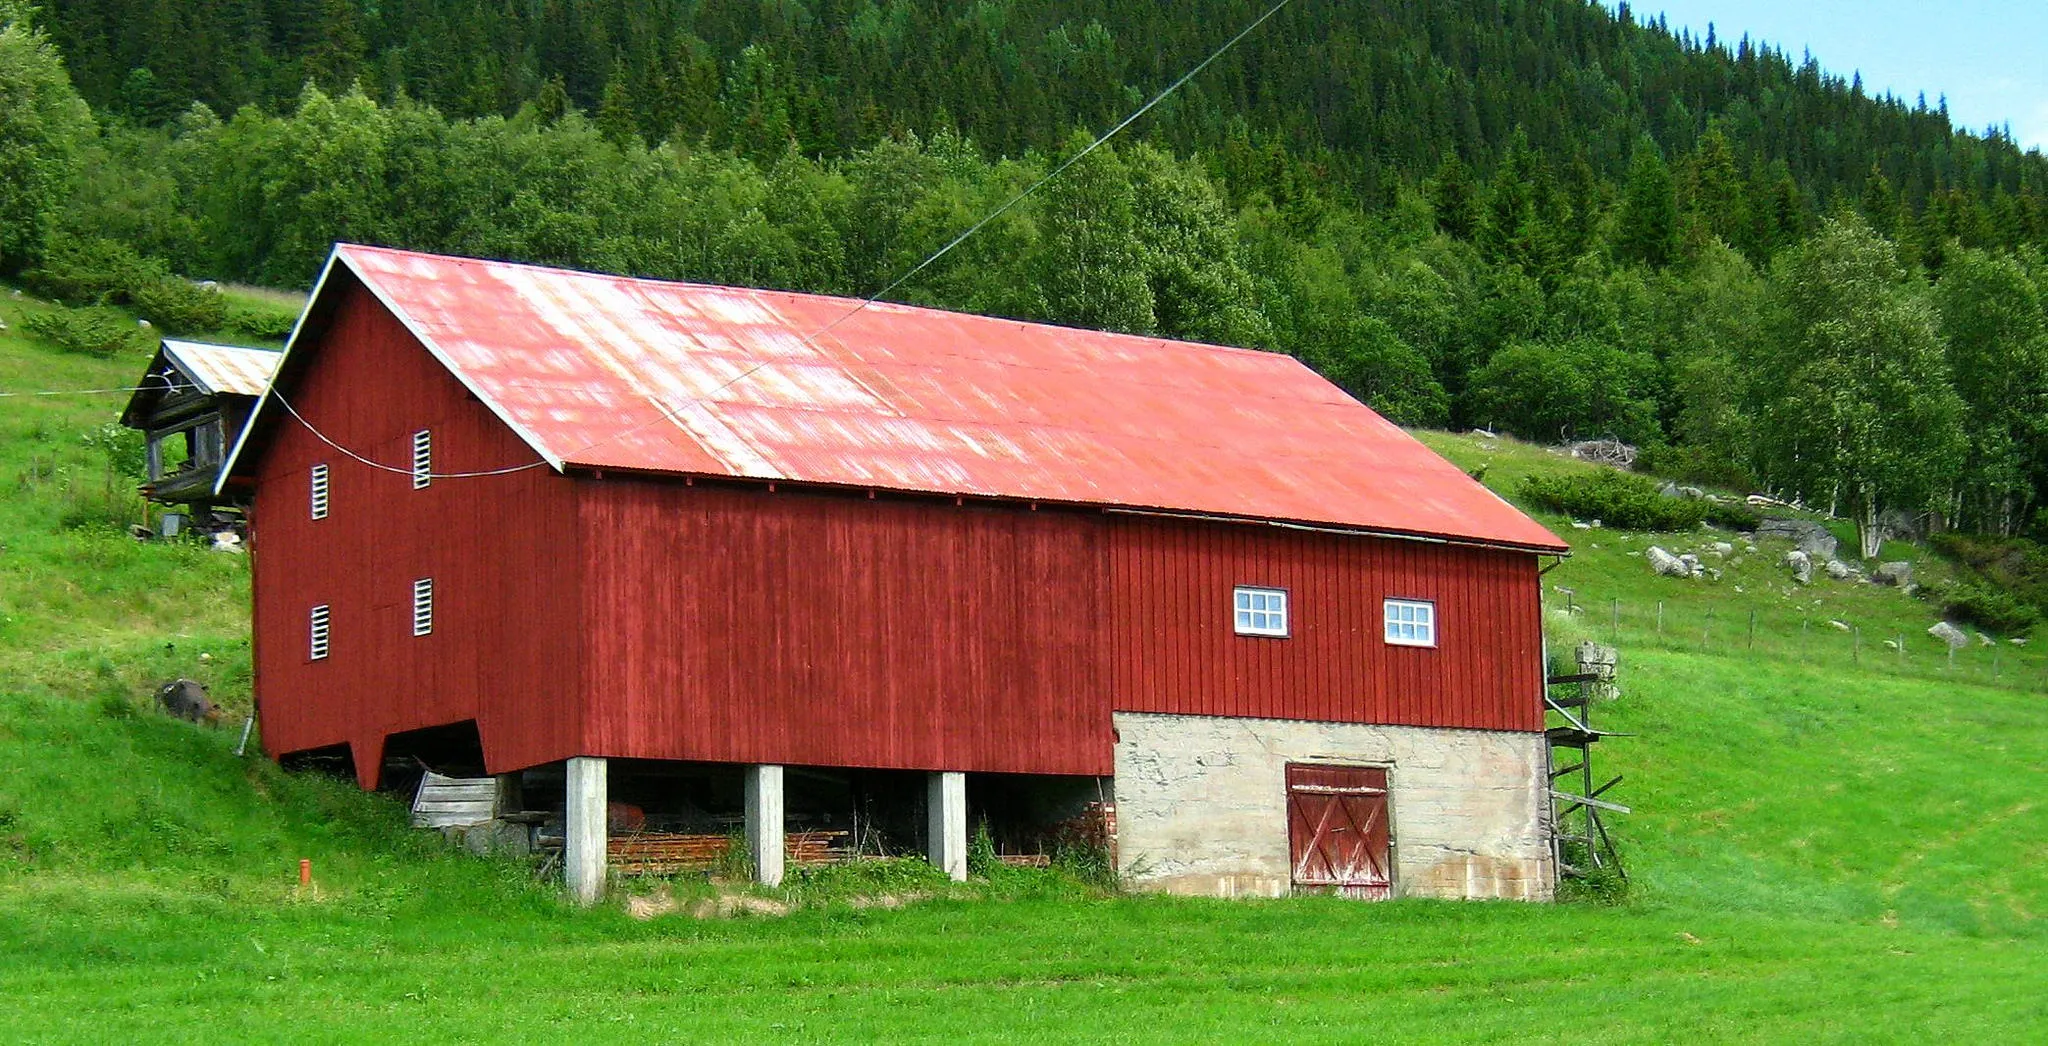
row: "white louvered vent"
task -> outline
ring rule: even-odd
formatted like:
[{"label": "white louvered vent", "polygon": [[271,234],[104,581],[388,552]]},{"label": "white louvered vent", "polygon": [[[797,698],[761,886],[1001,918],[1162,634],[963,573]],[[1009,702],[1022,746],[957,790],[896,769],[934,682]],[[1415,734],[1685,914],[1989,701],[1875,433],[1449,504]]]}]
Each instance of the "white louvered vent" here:
[{"label": "white louvered vent", "polygon": [[412,441],[412,481],[414,489],[420,489],[429,486],[432,477],[431,470],[431,438],[429,430],[421,430],[414,433]]},{"label": "white louvered vent", "polygon": [[324,604],[312,607],[309,619],[309,653],[312,660],[326,659],[329,652],[330,626],[330,606]]},{"label": "white louvered vent", "polygon": [[422,578],[413,581],[413,635],[424,636],[431,634],[433,627],[433,578]]},{"label": "white louvered vent", "polygon": [[329,466],[323,463],[312,466],[310,489],[310,510],[313,521],[327,518],[329,511]]}]

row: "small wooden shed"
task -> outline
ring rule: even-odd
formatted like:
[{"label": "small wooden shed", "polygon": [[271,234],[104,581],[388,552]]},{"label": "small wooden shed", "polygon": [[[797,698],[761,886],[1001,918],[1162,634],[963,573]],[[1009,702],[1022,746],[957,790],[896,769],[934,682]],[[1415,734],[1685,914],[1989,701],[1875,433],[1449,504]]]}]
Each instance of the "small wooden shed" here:
[{"label": "small wooden shed", "polygon": [[227,453],[275,371],[281,353],[272,350],[164,339],[121,416],[121,424],[146,433],[147,477],[140,492],[151,501],[192,506],[195,516],[238,506],[245,498],[245,490],[229,489],[216,494],[214,488]]}]

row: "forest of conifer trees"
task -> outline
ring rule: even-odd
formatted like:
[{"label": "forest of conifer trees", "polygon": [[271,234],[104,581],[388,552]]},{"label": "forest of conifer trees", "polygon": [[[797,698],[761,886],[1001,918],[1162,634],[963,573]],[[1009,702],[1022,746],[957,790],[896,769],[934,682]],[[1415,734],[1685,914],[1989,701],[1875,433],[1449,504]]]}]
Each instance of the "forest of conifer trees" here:
[{"label": "forest of conifer trees", "polygon": [[[891,297],[959,309],[1290,352],[1403,424],[1497,427],[1537,441],[1609,436],[1635,443],[1666,474],[1771,490],[1866,520],[1893,509],[1991,533],[2043,532],[2048,481],[2048,163],[1998,130],[1957,130],[1940,104],[1868,96],[1859,83],[1745,39],[1693,38],[1583,0],[1423,0],[1367,5],[1298,0],[1163,106]],[[703,0],[683,5],[642,0],[220,0],[52,0],[42,11],[0,0],[0,275],[55,289],[96,286],[78,270],[155,263],[191,276],[303,287],[336,239],[672,278],[865,295],[882,287],[1135,107],[1268,6],[1229,0],[1163,5],[1076,0]]]}]

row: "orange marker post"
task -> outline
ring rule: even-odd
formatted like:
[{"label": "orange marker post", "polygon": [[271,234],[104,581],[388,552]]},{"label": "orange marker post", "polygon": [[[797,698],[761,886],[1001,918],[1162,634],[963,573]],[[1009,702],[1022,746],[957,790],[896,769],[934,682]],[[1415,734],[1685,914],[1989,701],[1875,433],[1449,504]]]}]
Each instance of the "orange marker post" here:
[{"label": "orange marker post", "polygon": [[299,862],[299,882],[302,887],[309,886],[311,881],[311,860],[302,858]]}]

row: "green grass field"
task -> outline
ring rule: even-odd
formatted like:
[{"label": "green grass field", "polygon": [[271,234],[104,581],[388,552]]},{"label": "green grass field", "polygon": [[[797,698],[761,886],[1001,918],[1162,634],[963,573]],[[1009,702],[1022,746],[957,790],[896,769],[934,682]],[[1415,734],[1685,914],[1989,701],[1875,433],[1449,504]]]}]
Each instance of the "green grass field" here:
[{"label": "green grass field", "polygon": [[[0,1042],[722,1041],[1344,1041],[1501,1042],[2031,1040],[2048,1024],[2048,667],[2031,647],[1970,648],[1952,669],[1924,630],[1930,610],[1890,589],[1825,582],[1795,591],[1763,549],[1713,583],[1657,579],[1631,550],[1703,539],[1560,529],[1581,551],[1545,578],[1557,609],[1566,587],[1584,614],[1550,613],[1555,643],[1613,633],[1612,600],[1622,601],[1623,698],[1598,709],[1603,724],[1639,734],[1600,753],[1635,815],[1617,819],[1635,885],[1620,904],[1216,902],[1105,895],[1052,875],[1023,874],[953,889],[907,880],[930,898],[888,910],[851,901],[905,882],[812,884],[788,917],[632,919],[619,905],[572,911],[520,864],[453,853],[406,827],[397,802],[232,754],[235,733],[166,720],[142,706],[147,683],[177,673],[203,678],[237,711],[248,699],[242,558],[127,538],[89,502],[107,489],[105,458],[83,439],[116,412],[122,396],[0,400]],[[108,387],[131,381],[144,361],[71,358],[20,336],[21,301],[0,292],[0,390]],[[1508,442],[1429,433],[1428,441],[1505,491],[1526,470],[1584,467]],[[1859,655],[1831,625],[1849,620],[1865,637]],[[297,888],[299,858],[314,861],[316,888]],[[1904,657],[1878,641],[1904,631]],[[1647,614],[1665,603],[1663,633]]]}]

